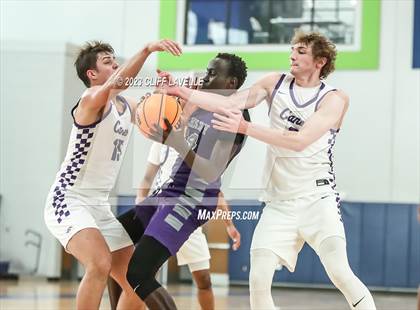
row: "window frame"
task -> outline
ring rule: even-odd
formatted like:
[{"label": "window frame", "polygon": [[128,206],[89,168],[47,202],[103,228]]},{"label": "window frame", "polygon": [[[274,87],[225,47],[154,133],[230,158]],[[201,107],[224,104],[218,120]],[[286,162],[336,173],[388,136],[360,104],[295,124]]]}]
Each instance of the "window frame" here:
[{"label": "window frame", "polygon": [[[204,68],[207,64],[209,59],[213,58],[217,52],[233,52],[245,60],[249,70],[276,70],[289,68],[289,62],[290,46],[288,45],[263,44],[257,44],[253,45],[207,45],[183,46],[184,54],[179,58],[173,57],[165,53],[159,53],[158,58],[158,66],[167,70],[195,70]],[[359,18],[361,23],[359,35],[355,34],[355,44],[348,47],[344,45],[336,45],[339,51],[336,63],[336,69],[378,69],[379,65],[379,45],[380,23],[380,6],[381,0],[361,0],[361,18]],[[164,0],[160,0],[160,22],[159,33],[161,38],[170,38],[182,42],[183,40],[185,24],[185,0],[172,1]]]}]

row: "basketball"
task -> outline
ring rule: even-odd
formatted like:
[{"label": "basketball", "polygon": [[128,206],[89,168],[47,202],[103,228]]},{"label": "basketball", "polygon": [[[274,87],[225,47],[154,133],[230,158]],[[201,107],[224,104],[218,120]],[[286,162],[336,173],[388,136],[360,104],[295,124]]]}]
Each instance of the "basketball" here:
[{"label": "basketball", "polygon": [[153,128],[154,125],[158,125],[162,128],[166,130],[166,126],[164,122],[165,116],[174,127],[178,122],[182,112],[182,108],[175,97],[162,94],[152,94],[141,102],[136,111],[136,121],[140,131],[147,136],[150,134],[150,128]]}]

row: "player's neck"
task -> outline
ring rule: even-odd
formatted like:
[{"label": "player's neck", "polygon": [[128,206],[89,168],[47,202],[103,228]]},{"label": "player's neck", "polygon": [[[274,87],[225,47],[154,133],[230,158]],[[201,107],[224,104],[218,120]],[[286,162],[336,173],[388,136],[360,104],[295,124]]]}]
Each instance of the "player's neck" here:
[{"label": "player's neck", "polygon": [[301,87],[308,88],[320,86],[321,82],[318,74],[311,74],[313,75],[303,76],[295,76],[295,84]]}]

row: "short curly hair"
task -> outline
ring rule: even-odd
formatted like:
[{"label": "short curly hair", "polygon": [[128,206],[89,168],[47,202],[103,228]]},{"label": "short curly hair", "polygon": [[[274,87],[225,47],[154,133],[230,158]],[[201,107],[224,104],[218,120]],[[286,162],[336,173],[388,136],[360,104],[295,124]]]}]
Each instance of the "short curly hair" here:
[{"label": "short curly hair", "polygon": [[335,63],[337,52],[335,44],[330,41],[327,37],[318,32],[312,32],[306,33],[299,30],[296,31],[291,43],[293,44],[302,43],[307,46],[311,46],[314,59],[326,58],[326,64],[322,68],[320,74],[320,78],[324,79],[331,73],[335,70]]},{"label": "short curly hair", "polygon": [[237,89],[239,89],[243,84],[247,76],[247,68],[246,64],[241,57],[238,56],[234,54],[228,53],[218,53],[216,57],[217,58],[223,59],[230,63],[228,75],[232,77],[236,77],[238,81]]},{"label": "short curly hair", "polygon": [[80,50],[74,64],[76,68],[77,73],[80,79],[82,80],[86,87],[90,87],[90,81],[86,73],[90,69],[96,69],[97,55],[102,52],[106,52],[109,53],[114,54],[114,50],[110,44],[99,41],[90,41],[85,43],[85,44]]}]

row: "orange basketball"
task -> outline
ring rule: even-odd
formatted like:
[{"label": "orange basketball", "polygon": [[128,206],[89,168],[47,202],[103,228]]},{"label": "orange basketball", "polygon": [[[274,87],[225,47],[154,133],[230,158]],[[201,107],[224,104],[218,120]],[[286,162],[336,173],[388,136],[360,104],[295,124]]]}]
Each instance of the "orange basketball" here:
[{"label": "orange basketball", "polygon": [[179,122],[182,111],[182,109],[175,97],[162,94],[152,94],[141,102],[136,111],[136,118],[137,124],[141,132],[147,136],[150,132],[150,128],[153,128],[153,125],[160,125],[163,129],[167,129],[163,119],[166,117],[170,123],[174,126]]}]

